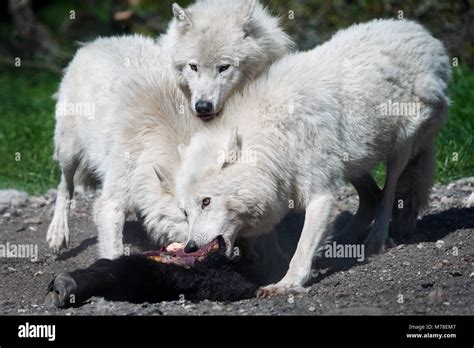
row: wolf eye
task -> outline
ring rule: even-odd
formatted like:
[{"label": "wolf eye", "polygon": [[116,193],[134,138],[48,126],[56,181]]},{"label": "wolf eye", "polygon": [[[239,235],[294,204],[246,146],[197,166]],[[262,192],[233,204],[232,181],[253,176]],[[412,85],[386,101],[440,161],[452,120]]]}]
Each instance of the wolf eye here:
[{"label": "wolf eye", "polygon": [[228,64],[224,65],[222,65],[218,67],[218,69],[219,73],[220,73],[224,72],[230,68],[230,65]]},{"label": "wolf eye", "polygon": [[211,200],[211,198],[207,197],[203,199],[202,202],[201,208],[203,209],[210,204]]},{"label": "wolf eye", "polygon": [[189,64],[189,66],[193,71],[197,72],[198,70],[198,68],[196,64]]}]

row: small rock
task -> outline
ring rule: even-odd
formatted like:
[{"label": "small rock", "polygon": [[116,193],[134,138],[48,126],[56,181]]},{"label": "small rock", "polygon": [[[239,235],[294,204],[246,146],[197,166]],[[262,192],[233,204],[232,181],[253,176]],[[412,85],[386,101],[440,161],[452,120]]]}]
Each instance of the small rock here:
[{"label": "small rock", "polygon": [[[448,196],[444,196],[440,199],[440,203],[445,205],[449,205],[453,203],[453,199],[451,198],[446,197]],[[448,188],[449,190],[449,185]]]},{"label": "small rock", "polygon": [[399,250],[404,248],[406,246],[403,244],[401,244],[397,246],[396,249]]},{"label": "small rock", "polygon": [[419,243],[418,245],[417,243],[417,248],[421,250],[423,247],[423,243]]},{"label": "small rock", "polygon": [[444,302],[445,296],[444,291],[440,288],[439,287],[433,290],[428,294],[428,298],[431,303],[439,303]]},{"label": "small rock", "polygon": [[48,200],[48,204],[55,200],[57,195],[57,189],[50,189],[46,192],[46,196]]},{"label": "small rock", "polygon": [[19,225],[15,230],[15,232],[20,232],[25,230],[25,225],[23,224]]},{"label": "small rock", "polygon": [[14,207],[20,207],[25,206],[28,201],[29,197],[27,193],[11,189],[6,189],[8,190],[0,190],[0,204],[4,205],[8,205]]},{"label": "small rock", "polygon": [[35,277],[39,275],[43,275],[44,273],[44,272],[40,270],[41,271],[38,271],[35,273],[34,274]]},{"label": "small rock", "polygon": [[441,269],[443,266],[444,265],[440,262],[436,263],[436,265],[432,267],[432,269],[437,270]]},{"label": "small rock", "polygon": [[42,222],[41,218],[39,216],[35,216],[35,217],[28,218],[24,220],[24,223],[27,224],[41,224]]},{"label": "small rock", "polygon": [[405,261],[401,264],[404,266],[409,266],[410,264],[410,262],[406,261]]},{"label": "small rock", "polygon": [[314,312],[316,309],[316,307],[314,306],[310,306],[308,309],[309,311]]},{"label": "small rock", "polygon": [[28,229],[29,231],[36,232],[37,230],[37,228],[33,226],[29,226]]},{"label": "small rock", "polygon": [[221,305],[215,304],[212,306],[212,310],[218,311],[222,311],[222,307],[220,306]]},{"label": "small rock", "polygon": [[466,198],[465,206],[468,208],[474,207],[474,193],[473,191],[467,199]]},{"label": "small rock", "polygon": [[8,267],[7,270],[11,272],[15,272],[18,270],[12,267]]},{"label": "small rock", "polygon": [[470,185],[474,186],[474,177],[465,177],[467,178],[462,178],[455,181],[454,183],[462,185],[467,185],[472,186]]},{"label": "small rock", "polygon": [[4,213],[3,216],[3,217],[8,218],[12,217],[11,216],[11,213],[7,212],[8,213]]},{"label": "small rock", "polygon": [[462,276],[462,273],[459,271],[453,271],[449,273],[454,277],[457,277]]},{"label": "small rock", "polygon": [[448,260],[443,260],[442,262],[443,266],[444,266],[448,267],[452,265],[452,263]]},{"label": "small rock", "polygon": [[46,205],[47,205],[47,199],[42,196],[35,196],[30,199],[34,207],[42,207]]},{"label": "small rock", "polygon": [[445,243],[443,240],[438,240],[435,244],[438,249],[442,249],[444,247]]}]

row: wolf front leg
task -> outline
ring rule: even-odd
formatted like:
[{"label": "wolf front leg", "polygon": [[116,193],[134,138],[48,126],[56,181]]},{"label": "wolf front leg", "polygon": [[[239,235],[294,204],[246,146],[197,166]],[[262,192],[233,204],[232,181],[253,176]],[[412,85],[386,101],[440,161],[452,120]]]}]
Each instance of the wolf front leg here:
[{"label": "wolf front leg", "polygon": [[269,285],[260,289],[257,293],[257,297],[264,297],[271,296],[288,292],[300,292],[305,290],[304,285],[310,279],[312,263],[316,254],[326,239],[331,230],[331,224],[336,210],[336,206],[334,198],[331,194],[321,194],[314,197],[306,209],[306,213],[304,227],[294,255],[290,263],[289,269],[284,278],[277,283]]},{"label": "wolf front leg", "polygon": [[120,199],[112,197],[106,194],[105,189],[101,196],[96,202],[94,206],[94,220],[98,230],[98,236],[99,258],[113,259],[122,255],[124,251],[123,246],[123,228],[125,220],[125,213],[123,205]]}]

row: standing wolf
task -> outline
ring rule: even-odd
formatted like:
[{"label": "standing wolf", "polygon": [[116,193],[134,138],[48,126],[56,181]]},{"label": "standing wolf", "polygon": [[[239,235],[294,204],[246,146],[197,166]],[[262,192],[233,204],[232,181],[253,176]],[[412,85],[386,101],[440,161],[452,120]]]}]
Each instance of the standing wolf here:
[{"label": "standing wolf", "polygon": [[[420,173],[417,179],[431,181],[433,174],[432,158],[435,135],[445,122],[448,103],[447,89],[450,76],[449,59],[442,44],[421,26],[410,21],[379,20],[355,26],[337,33],[330,41],[308,52],[292,54],[275,63],[266,74],[245,88],[242,94],[229,100],[216,130],[197,134],[183,153],[183,163],[177,175],[177,195],[188,217],[190,232],[187,250],[191,251],[221,235],[226,240],[229,255],[236,236],[252,236],[271,229],[288,213],[291,201],[297,209],[306,210],[305,224],[288,272],[280,282],[262,289],[261,294],[265,295],[300,289],[309,279],[313,258],[328,236],[335,211],[334,193],[344,180],[355,181],[366,176],[380,161],[387,161],[387,177],[382,197],[375,213],[375,222],[366,239],[369,253],[378,250],[388,238],[389,223],[398,181],[411,172]],[[416,195],[417,187],[411,186],[398,190],[415,192],[409,199]],[[425,195],[427,185],[423,182],[421,196]],[[401,181],[402,185],[415,182]],[[239,135],[234,127],[239,126]]]},{"label": "standing wolf", "polygon": [[[185,241],[187,233],[186,222],[174,199],[174,175],[179,163],[178,144],[189,141],[191,134],[201,126],[187,98],[219,96],[212,100],[213,105],[221,107],[228,97],[258,75],[275,60],[287,53],[291,42],[273,17],[259,4],[252,0],[208,0],[199,2],[185,10],[174,4],[173,9],[175,17],[159,42],[139,36],[120,37],[99,39],[81,48],[68,67],[57,94],[54,158],[59,162],[62,171],[53,219],[48,229],[47,240],[51,249],[56,253],[69,243],[68,212],[73,195],[75,183],[89,183],[92,179],[102,184],[102,191],[94,206],[94,217],[99,233],[99,253],[102,258],[113,258],[123,253],[122,230],[125,217],[128,212],[138,211],[143,217],[147,228],[153,239],[162,243]],[[191,68],[191,58],[200,71],[188,79],[187,74]],[[224,70],[221,65],[230,59],[236,63]],[[213,87],[203,92],[203,84]]]}]

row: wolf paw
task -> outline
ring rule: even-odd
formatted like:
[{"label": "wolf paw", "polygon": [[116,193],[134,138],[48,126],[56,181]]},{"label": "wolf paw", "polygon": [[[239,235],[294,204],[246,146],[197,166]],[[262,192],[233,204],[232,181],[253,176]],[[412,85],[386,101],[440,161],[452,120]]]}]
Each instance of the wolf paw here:
[{"label": "wolf paw", "polygon": [[388,238],[384,240],[380,239],[375,239],[366,240],[365,244],[366,250],[367,255],[381,254],[386,252],[387,250],[397,246],[397,245],[391,237]]},{"label": "wolf paw", "polygon": [[60,250],[64,245],[68,249],[69,243],[69,231],[67,221],[63,220],[64,221],[58,221],[53,219],[49,227],[46,240],[50,248],[54,254],[59,254]]},{"label": "wolf paw", "polygon": [[309,290],[309,288],[305,288],[299,285],[283,283],[278,283],[274,284],[271,284],[267,286],[260,288],[255,295],[259,298],[268,298],[286,294],[292,294],[307,293]]}]

